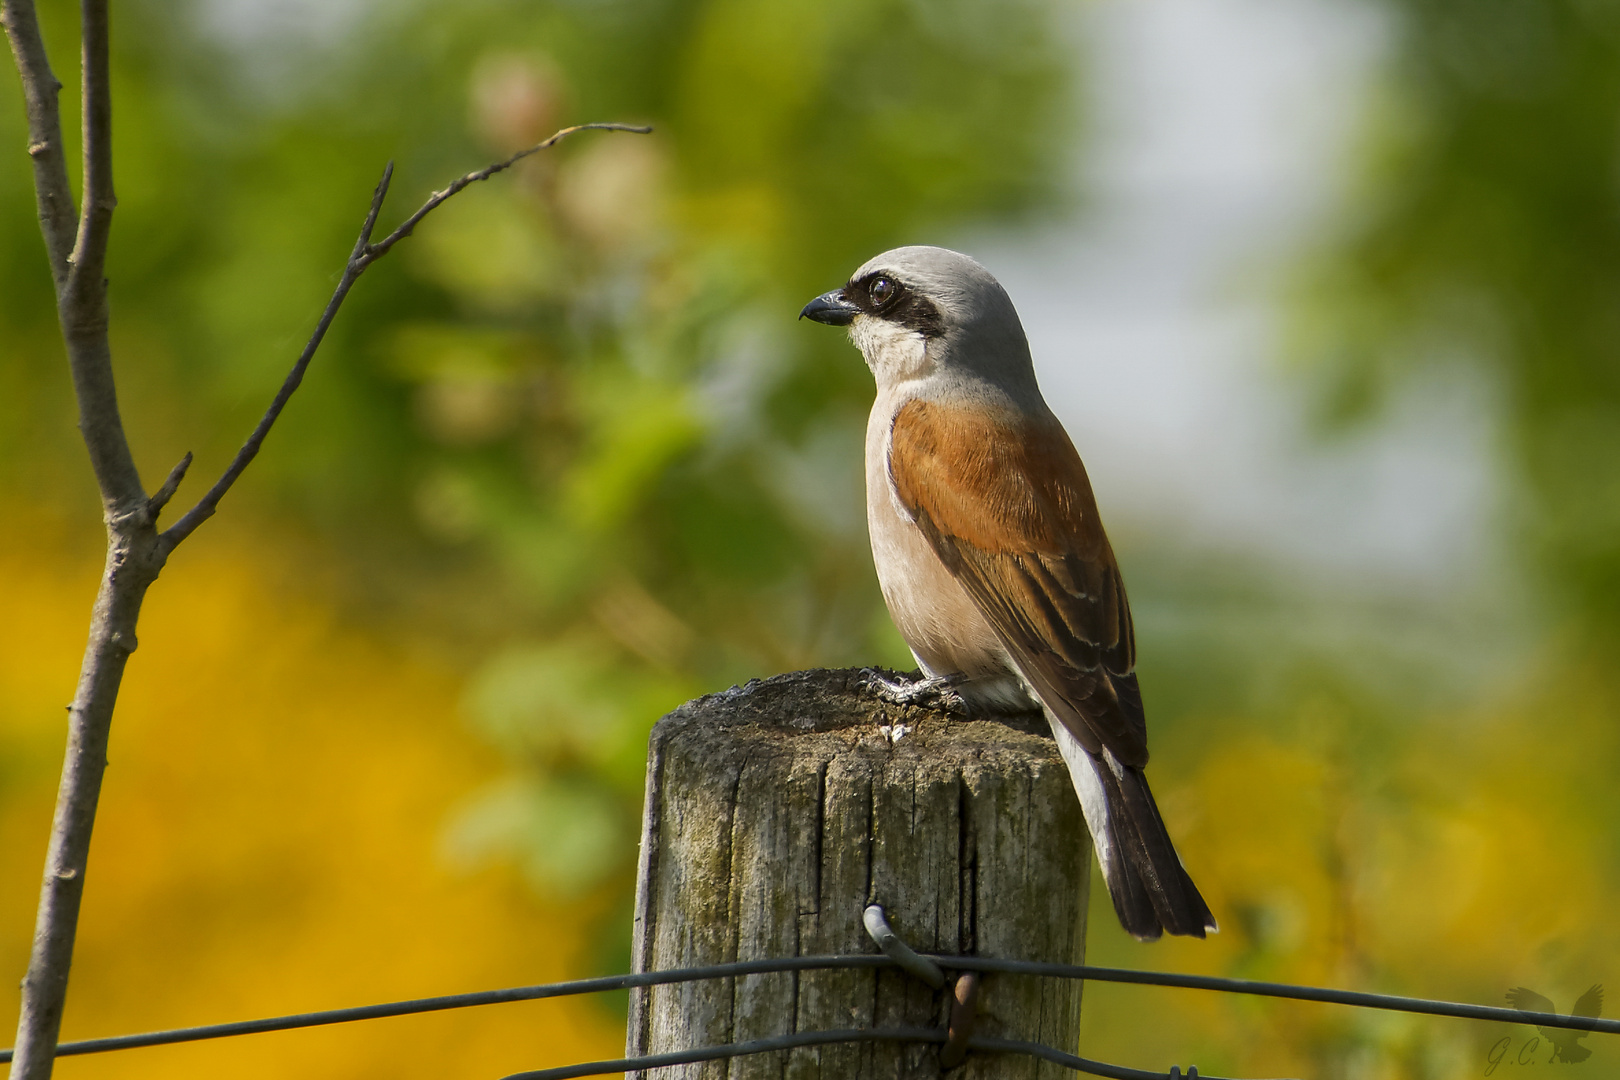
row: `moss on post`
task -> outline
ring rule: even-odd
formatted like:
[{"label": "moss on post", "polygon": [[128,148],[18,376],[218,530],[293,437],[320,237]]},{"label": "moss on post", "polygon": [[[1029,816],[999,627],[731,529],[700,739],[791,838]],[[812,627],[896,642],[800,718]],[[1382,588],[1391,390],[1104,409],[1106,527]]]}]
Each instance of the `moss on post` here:
[{"label": "moss on post", "polygon": [[[1066,770],[1039,716],[981,721],[886,701],[870,690],[861,670],[793,673],[692,701],[662,720],[652,732],[633,950],[638,971],[772,957],[877,951],[861,925],[867,903],[883,904],[896,931],[919,951],[1082,963],[1090,854],[1087,834]],[[632,1055],[727,1043],[798,1031],[858,1027],[943,1027],[951,996],[893,970],[837,970],[770,974],[654,988],[633,993],[628,1044]],[[676,1068],[680,1077],[834,1077],[846,1079],[938,1076],[938,1046],[870,1043],[791,1050]],[[984,980],[978,1033],[1037,1042],[1072,1051],[1079,1037],[1079,983],[994,974]],[[1066,1077],[1066,1070],[1021,1056],[973,1054],[955,1075],[966,1077]]]}]

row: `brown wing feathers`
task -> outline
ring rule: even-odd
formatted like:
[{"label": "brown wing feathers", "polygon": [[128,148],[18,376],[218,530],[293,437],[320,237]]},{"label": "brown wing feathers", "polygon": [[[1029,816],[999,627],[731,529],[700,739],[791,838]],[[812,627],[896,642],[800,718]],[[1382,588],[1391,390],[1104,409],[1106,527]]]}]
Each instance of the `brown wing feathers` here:
[{"label": "brown wing feathers", "polygon": [[1128,931],[1147,940],[1164,930],[1201,937],[1216,924],[1178,859],[1141,770],[1148,758],[1142,702],[1134,670],[1133,626],[1119,569],[1101,525],[1084,467],[1062,427],[1051,415],[1030,420],[912,400],[898,410],[891,428],[889,470],[899,499],[944,564],[974,600],[1050,713],[1090,752],[1108,808],[1107,880],[1116,911]]},{"label": "brown wing feathers", "polygon": [[988,418],[984,410],[962,410],[915,400],[899,409],[891,430],[890,469],[899,498],[941,558],[983,610],[1045,701],[1086,748],[1096,754],[1105,745],[1122,763],[1140,766],[1147,761],[1145,729],[1134,672],[1134,643],[1128,606],[1116,563],[1097,514],[1089,482],[1077,453],[1054,417],[1034,421]]}]

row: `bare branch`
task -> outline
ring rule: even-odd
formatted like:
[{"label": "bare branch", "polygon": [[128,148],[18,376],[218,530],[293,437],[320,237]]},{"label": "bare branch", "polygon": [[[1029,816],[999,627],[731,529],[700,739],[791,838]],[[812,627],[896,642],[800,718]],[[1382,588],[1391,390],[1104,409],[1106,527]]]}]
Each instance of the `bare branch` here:
[{"label": "bare branch", "polygon": [[265,438],[301,382],[314,355],[349,291],[367,265],[363,260],[380,210],[390,185],[394,166],[389,161],[374,192],[369,210],[354,248],[333,294],[322,313],[312,334],[267,410],[225,471],[205,495],[171,527],[163,532],[162,539],[171,550],[215,513],[220,501],[259,452]]},{"label": "bare branch", "polygon": [[118,388],[112,373],[112,349],[107,341],[107,236],[112,228],[112,210],[118,201],[112,190],[112,91],[107,44],[107,0],[84,0],[80,10],[83,23],[84,117],[84,205],[79,214],[78,240],[68,263],[68,279],[57,297],[57,313],[62,321],[62,336],[68,346],[68,367],[73,374],[73,392],[79,403],[79,432],[84,438],[108,519],[143,512],[147,497],[118,413]]},{"label": "bare branch", "polygon": [[106,565],[92,614],[86,650],[68,720],[69,734],[47,853],[28,967],[23,983],[11,1080],[50,1080],[72,961],[94,823],[106,762],[112,718],[126,663],[136,647],[136,626],[144,595],[162,567],[162,555],[151,527],[138,515],[135,520],[118,519],[111,523]]},{"label": "bare branch", "polygon": [[433,193],[423,205],[379,243],[370,243],[373,230],[392,178],[393,165],[390,161],[376,189],[362,230],[337,286],[306,345],[265,414],[217,482],[187,513],[161,535],[170,551],[217,511],[219,502],[258,453],[266,436],[298,387],[314,355],[353,284],[368,267],[406,237],[432,211],[466,187],[502,172],[526,157],[553,146],[571,134],[587,130],[621,131],[642,134],[651,133],[651,127],[609,123],[590,123],[562,129],[545,140],[485,168],[460,177],[444,189]]},{"label": "bare branch", "polygon": [[411,234],[418,223],[441,204],[471,184],[485,180],[511,167],[521,160],[555,145],[563,139],[579,131],[592,130],[616,131],[648,135],[652,130],[651,126],[614,123],[588,123],[562,129],[540,143],[520,151],[502,161],[460,177],[443,190],[433,193],[427,202],[383,240],[367,249],[365,256],[368,263],[382,256],[398,242]]},{"label": "bare branch", "polygon": [[113,207],[107,0],[83,0],[82,11],[84,110],[85,203],[75,243],[72,239],[72,201],[63,163],[57,95],[60,86],[51,74],[30,0],[5,0],[4,21],[24,81],[40,216],[56,291],[58,312],[80,415],[80,427],[101,493],[109,547],[69,722],[69,731],[19,1016],[12,1080],[47,1080],[51,1076],[71,965],[93,827],[100,794],[112,717],[127,660],[136,646],[136,625],[146,590],[161,570],[167,552],[161,545],[119,416],[108,337],[108,315],[104,260]]},{"label": "bare branch", "polygon": [[161,511],[173,497],[193,461],[193,454],[188,451],[172,470],[158,491],[152,495],[147,504],[147,509],[150,519],[155,522]]},{"label": "bare branch", "polygon": [[84,89],[85,203],[70,256],[71,201],[60,201],[69,188],[62,165],[55,82],[45,61],[31,0],[0,0],[4,24],[25,82],[41,212],[58,298],[58,310],[80,413],[80,426],[103,497],[110,542],[70,720],[69,735],[26,977],[11,1080],[49,1080],[54,1060],[113,713],[144,597],[172,550],[217,510],[218,503],[250,463],[297,387],[350,289],[362,273],[448,197],[581,129],[649,131],[610,123],[566,128],[537,146],[459,180],[438,193],[380,244],[370,242],[394,172],[392,162],[385,170],[339,282],[309,340],[266,413],[220,479],[173,527],[159,534],[155,518],[173,496],[192,461],[188,453],[151,498],[146,498],[119,418],[109,345],[105,256],[115,199],[111,171],[111,108],[108,75],[108,0],[82,0]]},{"label": "bare branch", "polygon": [[143,511],[147,498],[121,423],[108,336],[107,284],[104,274],[106,248],[115,201],[112,178],[110,81],[108,41],[108,0],[82,0],[83,78],[84,200],[66,282],[58,293],[58,310],[80,413],[79,425],[109,520]]},{"label": "bare branch", "polygon": [[73,198],[66,171],[58,103],[60,85],[50,69],[32,0],[5,0],[0,13],[23,82],[37,199],[80,416],[80,424],[108,518],[135,512],[146,498],[121,425],[107,337],[106,285],[103,275],[105,249],[114,203],[111,168],[111,119],[107,45],[108,23],[107,0],[85,0],[83,7],[84,73],[85,207],[75,235]]},{"label": "bare branch", "polygon": [[81,6],[82,28],[82,78],[83,204],[71,261],[70,284],[81,277],[88,293],[105,292],[104,267],[112,214],[117,202],[113,187],[112,160],[112,114],[110,81],[108,0],[83,0]]},{"label": "bare branch", "polygon": [[74,237],[76,211],[68,177],[62,139],[58,99],[61,86],[51,69],[32,0],[5,0],[0,5],[0,24],[5,30],[21,78],[28,126],[28,152],[32,160],[38,212],[55,287],[59,293],[66,282]]}]

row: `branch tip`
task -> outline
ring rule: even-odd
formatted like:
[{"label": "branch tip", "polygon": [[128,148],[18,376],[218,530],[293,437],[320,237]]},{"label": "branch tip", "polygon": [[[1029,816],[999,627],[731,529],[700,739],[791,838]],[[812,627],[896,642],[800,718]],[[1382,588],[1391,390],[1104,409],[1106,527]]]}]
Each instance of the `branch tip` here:
[{"label": "branch tip", "polygon": [[570,135],[587,130],[617,131],[638,134],[649,134],[654,129],[649,125],[633,125],[618,123],[599,122],[575,125],[561,129],[543,141],[519,151],[505,159],[459,177],[441,190],[433,192],[429,199],[415,212],[383,239],[373,244],[368,243],[363,254],[367,265],[386,252],[399,241],[412,234],[415,227],[430,213],[444,202],[472,184],[489,178],[510,168],[518,162],[534,154],[552,147]]},{"label": "branch tip", "polygon": [[162,510],[173,497],[193,461],[193,454],[188,451],[172,470],[164,482],[148,501],[148,511],[154,521]]},{"label": "branch tip", "polygon": [[202,498],[162,535],[171,549],[189,536],[203,522],[214,514],[218,505],[256,455],[297,387],[350,289],[365,270],[411,232],[433,210],[471,184],[504,171],[523,158],[550,147],[576,131],[601,130],[649,134],[651,126],[614,123],[589,123],[561,129],[544,141],[485,168],[460,177],[432,197],[383,239],[374,243],[370,240],[394,174],[395,162],[389,159],[374,191],[363,226],[337,286],[308,341],[267,410],[223,474]]},{"label": "branch tip", "polygon": [[353,254],[350,259],[351,267],[355,261],[369,255],[372,246],[370,242],[377,219],[391,184],[394,167],[394,162],[391,158],[386,164],[382,175],[376,187]]}]

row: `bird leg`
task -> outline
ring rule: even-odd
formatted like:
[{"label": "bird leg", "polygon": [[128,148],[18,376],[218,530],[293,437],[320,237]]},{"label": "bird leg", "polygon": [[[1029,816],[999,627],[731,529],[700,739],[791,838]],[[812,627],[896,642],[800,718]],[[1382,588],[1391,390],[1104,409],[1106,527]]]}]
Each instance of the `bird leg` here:
[{"label": "bird leg", "polygon": [[930,708],[946,712],[965,713],[967,708],[966,702],[957,688],[969,680],[961,674],[925,677],[920,673],[897,673],[892,677],[882,669],[864,668],[864,684],[882,699],[894,705]]}]

